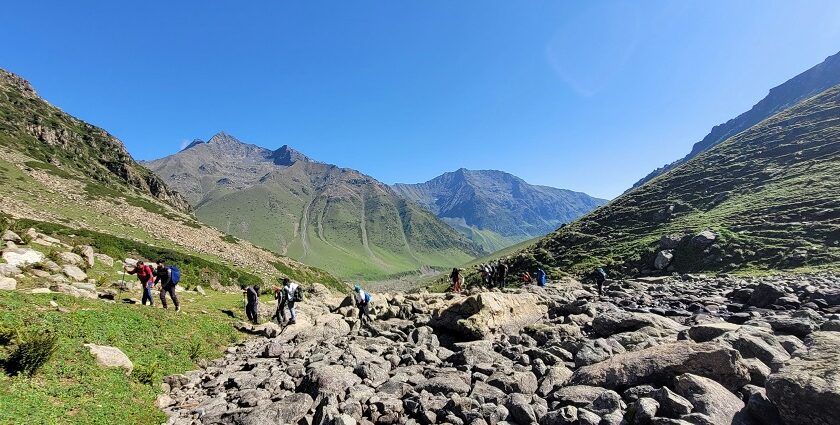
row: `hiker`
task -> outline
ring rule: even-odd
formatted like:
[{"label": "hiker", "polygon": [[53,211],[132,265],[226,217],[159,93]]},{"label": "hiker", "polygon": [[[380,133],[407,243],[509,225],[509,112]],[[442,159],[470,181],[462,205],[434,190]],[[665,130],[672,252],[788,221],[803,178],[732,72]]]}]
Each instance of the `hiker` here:
[{"label": "hiker", "polygon": [[164,309],[167,309],[167,304],[166,295],[169,294],[175,306],[175,313],[180,312],[180,304],[175,289],[176,286],[180,280],[180,272],[178,268],[174,266],[167,267],[164,260],[160,259],[157,263],[157,268],[155,272],[155,284],[160,284],[160,298]]},{"label": "hiker", "polygon": [[259,291],[260,289],[258,285],[250,286],[245,288],[244,293],[246,301],[246,307],[245,305],[246,315],[247,319],[253,323],[258,325],[259,297]]},{"label": "hiker", "polygon": [[524,271],[522,275],[522,279],[523,285],[527,285],[531,283],[531,276],[529,272],[528,271]]},{"label": "hiker", "polygon": [[508,269],[508,266],[503,263],[504,262],[499,261],[497,268],[497,274],[498,286],[500,289],[504,289],[506,285],[506,277]]},{"label": "hiker", "polygon": [[367,292],[363,290],[359,284],[354,285],[355,298],[354,296],[356,306],[359,310],[359,316],[360,324],[364,325],[367,320],[368,326],[372,320],[369,314],[369,305],[372,300],[372,296]]},{"label": "hiker", "polygon": [[148,300],[149,306],[154,306],[154,300],[152,294],[152,288],[154,284],[154,272],[151,266],[147,265],[142,261],[137,261],[137,262],[134,268],[129,270],[128,266],[124,266],[125,271],[130,274],[136,275],[142,286],[142,300],[141,302],[144,306]]},{"label": "hiker", "polygon": [[492,272],[491,268],[489,264],[485,264],[483,265],[484,275],[485,277],[484,282],[485,286],[490,287],[492,284]]},{"label": "hiker", "polygon": [[453,269],[449,277],[450,277],[452,284],[452,293],[461,293],[461,286],[462,278],[460,273],[460,269],[454,267]]},{"label": "hiker", "polygon": [[602,295],[602,289],[603,285],[607,278],[607,274],[603,268],[599,267],[592,271],[592,277],[596,284],[597,288],[598,296]]},{"label": "hiker", "polygon": [[492,264],[492,263],[488,266],[490,270],[490,279],[489,286],[492,287],[496,283],[497,279],[497,272],[498,274],[497,264]]},{"label": "hiker", "polygon": [[288,308],[290,315],[290,321],[286,324],[291,325],[296,324],[296,314],[295,303],[302,300],[302,295],[298,284],[293,282],[288,278],[283,278],[283,287],[276,291],[276,296],[278,303],[277,311],[275,314],[279,324],[283,325],[286,321],[285,309]]},{"label": "hiker", "polygon": [[484,264],[481,264],[477,266],[477,268],[480,276],[481,284],[482,286],[486,286],[487,280],[487,271]]},{"label": "hiker", "polygon": [[535,274],[538,286],[543,287],[545,287],[547,282],[547,275],[545,271],[541,268],[538,268]]}]

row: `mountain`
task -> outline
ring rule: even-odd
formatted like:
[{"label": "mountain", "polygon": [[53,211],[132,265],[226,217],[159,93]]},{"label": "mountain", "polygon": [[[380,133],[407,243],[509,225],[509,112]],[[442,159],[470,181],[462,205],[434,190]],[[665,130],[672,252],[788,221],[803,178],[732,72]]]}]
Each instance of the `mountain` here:
[{"label": "mountain", "polygon": [[150,259],[159,256],[179,260],[190,280],[201,279],[205,285],[232,284],[252,284],[262,281],[273,282],[278,277],[287,276],[308,282],[318,281],[338,287],[340,282],[328,274],[234,238],[196,220],[187,201],[149,170],[134,160],[120,141],[104,130],[73,117],[39,97],[26,79],[0,69],[0,231],[12,226],[30,226],[41,232],[59,234],[66,239],[92,245],[99,250],[114,255],[143,255]]},{"label": "mountain", "polygon": [[519,242],[549,233],[564,223],[572,221],[607,202],[580,192],[528,184],[523,180],[506,172],[491,170],[468,170],[462,169],[446,173],[424,183],[414,184],[396,184],[392,187],[400,196],[420,204],[457,229],[489,251],[496,251]]},{"label": "mountain", "polygon": [[261,246],[348,278],[376,278],[417,270],[423,267],[451,267],[481,254],[482,250],[436,217],[416,204],[400,198],[393,189],[357,171],[315,161],[286,145],[274,151],[243,142],[220,132],[206,142],[194,142],[190,147],[170,156],[146,163],[158,175],[184,195],[202,221]]},{"label": "mountain", "polygon": [[639,273],[756,270],[773,270],[806,267],[819,268],[840,261],[840,103],[840,84],[801,102],[701,153],[578,220],[554,232],[516,257],[517,268],[530,268],[540,264],[552,267],[555,271],[586,272],[596,265],[606,265],[617,274],[635,275]]},{"label": "mountain", "polygon": [[699,142],[694,145],[690,153],[682,159],[655,170],[631,187],[635,188],[696,156],[700,153],[747,129],[769,117],[827,89],[840,83],[840,52],[827,58],[821,63],[805,71],[782,84],[770,90],[768,95],[756,104],[748,111],[741,114],[735,118],[716,126]]}]

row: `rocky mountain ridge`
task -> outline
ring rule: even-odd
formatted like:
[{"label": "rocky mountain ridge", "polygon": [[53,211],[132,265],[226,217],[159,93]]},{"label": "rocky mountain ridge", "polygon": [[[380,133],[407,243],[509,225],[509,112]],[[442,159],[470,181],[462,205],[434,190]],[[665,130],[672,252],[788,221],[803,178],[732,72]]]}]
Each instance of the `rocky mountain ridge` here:
[{"label": "rocky mountain ridge", "polygon": [[633,185],[631,190],[695,157],[700,153],[747,129],[769,117],[790,107],[835,85],[840,84],[840,52],[827,58],[821,63],[807,70],[776,87],[770,89],[768,95],[758,102],[748,111],[722,124],[716,126],[699,142],[693,145],[691,152],[683,158],[655,170]]},{"label": "rocky mountain ridge", "polygon": [[493,170],[468,170],[463,168],[452,172],[448,172],[425,183],[411,184],[396,184],[392,186],[401,196],[420,204],[491,252],[496,251],[519,242],[549,233],[561,225],[572,221],[607,202],[580,192],[528,184],[524,180],[505,172]]},{"label": "rocky mountain ridge", "polygon": [[39,97],[27,80],[0,68],[0,146],[23,152],[36,160],[62,167],[66,172],[76,173],[80,179],[90,179],[104,185],[125,184],[133,189],[167,203],[182,211],[189,211],[189,205],[179,194],[169,189],[162,180],[134,161],[121,141],[102,129],[70,116]]},{"label": "rocky mountain ridge", "polygon": [[515,258],[516,267],[531,270],[541,265],[557,272],[589,273],[595,266],[606,266],[614,273],[630,276],[679,272],[746,270],[773,270],[830,266],[840,263],[840,183],[836,171],[840,165],[840,84],[801,102],[728,139],[642,186],[619,197],[585,217],[551,234]]}]

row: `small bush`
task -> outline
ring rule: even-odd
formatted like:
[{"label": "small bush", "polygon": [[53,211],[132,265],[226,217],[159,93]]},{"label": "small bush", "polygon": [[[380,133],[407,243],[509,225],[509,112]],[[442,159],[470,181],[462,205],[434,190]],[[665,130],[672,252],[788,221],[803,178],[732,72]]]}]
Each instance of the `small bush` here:
[{"label": "small bush", "polygon": [[5,368],[7,373],[13,376],[21,374],[31,377],[35,375],[52,356],[58,348],[58,339],[57,335],[49,333],[38,333],[29,336],[18,344],[5,361]]},{"label": "small bush", "polygon": [[155,385],[159,381],[161,373],[161,368],[157,362],[153,362],[147,365],[136,365],[132,373],[132,377],[139,383],[151,386]]},{"label": "small bush", "polygon": [[225,235],[221,237],[221,239],[222,241],[235,244],[239,242],[239,239],[231,235]]},{"label": "small bush", "polygon": [[204,344],[201,340],[197,339],[193,339],[190,343],[188,347],[188,355],[191,360],[194,361],[198,360],[203,355],[204,351]]},{"label": "small bush", "polygon": [[54,249],[50,249],[48,253],[47,254],[47,258],[52,261],[55,262],[59,262],[60,258],[60,252]]},{"label": "small bush", "polygon": [[4,326],[0,326],[0,346],[5,346],[17,342],[19,338],[18,332],[16,329]]}]

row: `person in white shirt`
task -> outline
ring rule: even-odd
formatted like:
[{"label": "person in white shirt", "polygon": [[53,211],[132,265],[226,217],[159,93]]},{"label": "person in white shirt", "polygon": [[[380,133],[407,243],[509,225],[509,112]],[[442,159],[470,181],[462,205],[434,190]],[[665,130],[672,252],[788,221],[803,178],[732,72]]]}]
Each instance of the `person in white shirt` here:
[{"label": "person in white shirt", "polygon": [[360,285],[356,284],[354,287],[355,295],[355,301],[356,305],[359,310],[359,319],[361,324],[363,325],[367,322],[368,326],[372,320],[369,314],[369,304],[372,299],[371,295],[363,290]]}]

